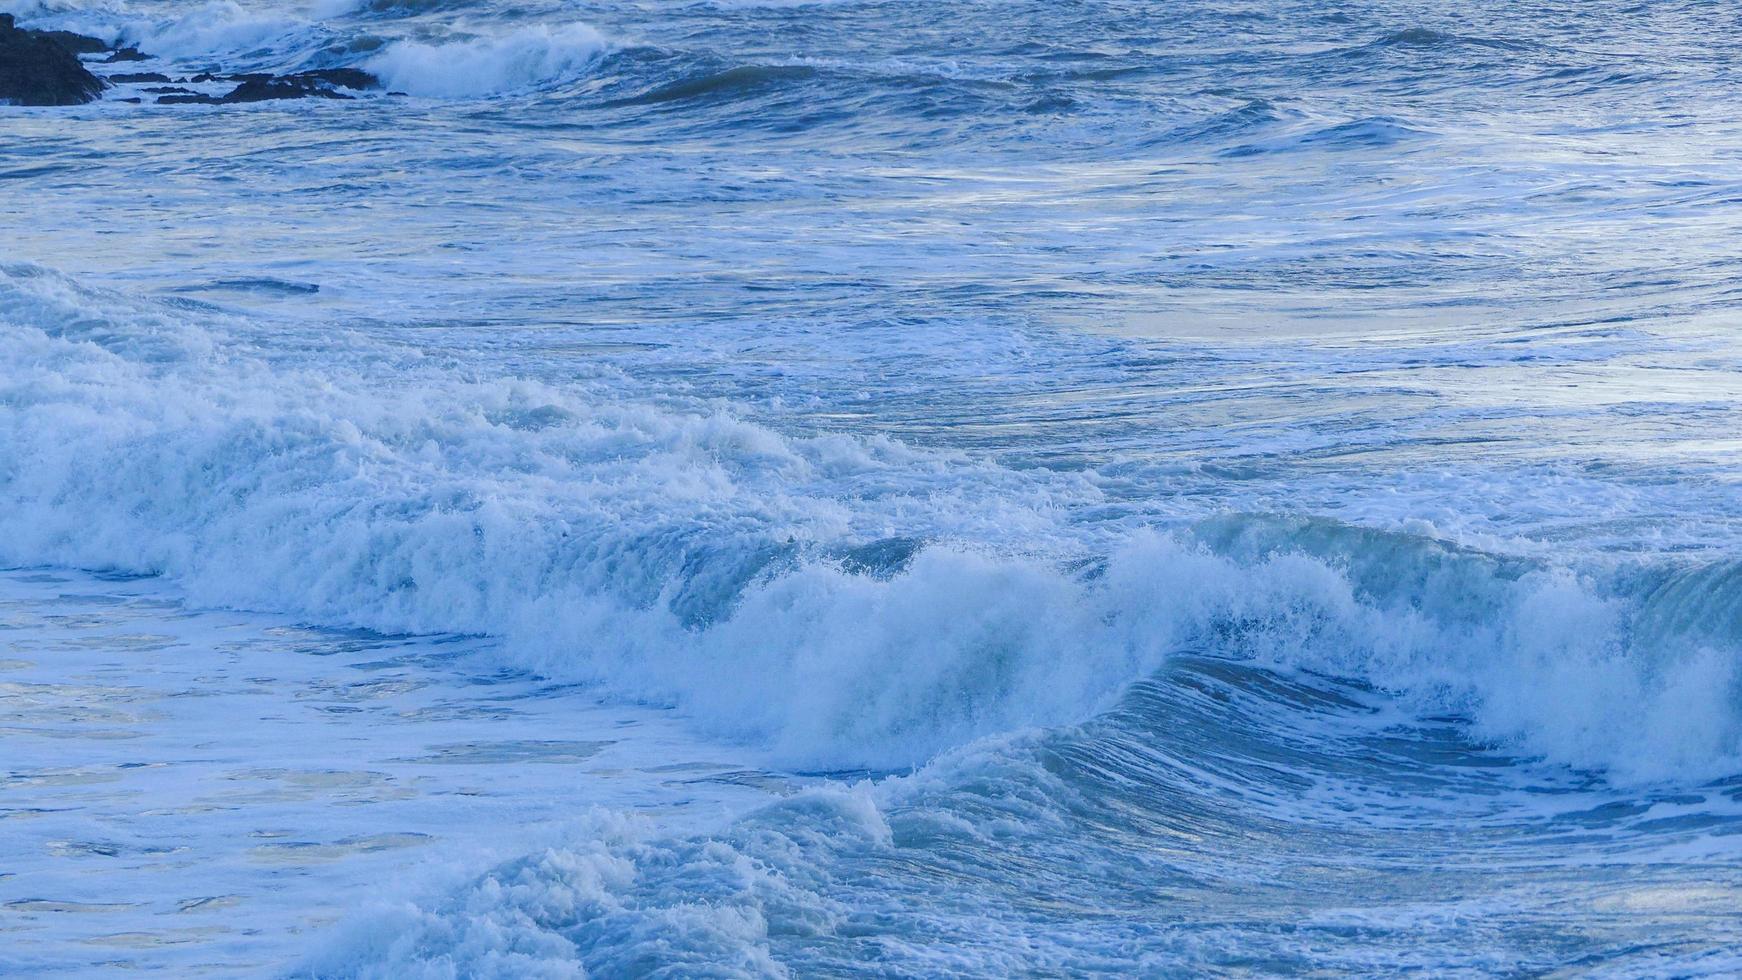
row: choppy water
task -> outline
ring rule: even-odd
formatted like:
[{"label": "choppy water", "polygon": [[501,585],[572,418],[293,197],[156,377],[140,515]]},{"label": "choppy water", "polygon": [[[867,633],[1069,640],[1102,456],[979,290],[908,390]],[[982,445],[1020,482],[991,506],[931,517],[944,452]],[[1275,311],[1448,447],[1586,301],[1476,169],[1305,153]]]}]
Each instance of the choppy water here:
[{"label": "choppy water", "polygon": [[[5,3],[25,23],[121,37],[160,57],[129,71],[366,66],[402,95],[232,107],[97,104],[76,109],[0,109],[0,565],[156,576],[122,589],[71,571],[16,573],[9,596],[47,575],[126,606],[126,632],[185,641],[99,650],[101,673],[196,699],[151,721],[147,753],[44,733],[134,697],[27,623],[3,655],[27,675],[5,690],[49,716],[10,728],[0,924],[40,969],[105,963],[90,938],[155,935],[186,887],[134,855],[54,851],[55,841],[112,840],[79,822],[130,821],[128,847],[175,837],[191,861],[231,860],[240,833],[307,821],[311,847],[399,834],[448,868],[392,906],[335,897],[378,874],[369,857],[292,865],[310,884],[261,901],[270,880],[237,858],[220,892],[242,902],[184,942],[133,942],[128,964],[354,975],[692,972],[898,975],[1323,970],[1681,975],[1735,971],[1742,898],[1742,343],[1736,334],[1742,195],[1733,7],[1724,4],[926,3]],[[509,708],[418,726],[297,727],[311,761],[249,763],[261,722],[367,681],[368,667],[274,644],[239,652],[183,618],[270,633],[294,622],[430,652],[394,661],[394,682],[445,703],[492,696]],[[305,795],[291,808],[138,824],[187,780],[232,772],[345,772],[352,738],[378,775],[452,745],[612,744],[620,760],[473,758],[405,803]],[[68,803],[38,775],[164,762]],[[505,858],[492,830],[508,811],[562,828]],[[187,748],[217,717],[235,722],[238,747],[197,770]],[[284,658],[295,682],[241,689],[247,658]],[[481,779],[504,810],[447,801]],[[602,735],[624,718],[665,735]],[[56,592],[15,601],[59,617]],[[661,764],[734,779],[669,779]]]}]

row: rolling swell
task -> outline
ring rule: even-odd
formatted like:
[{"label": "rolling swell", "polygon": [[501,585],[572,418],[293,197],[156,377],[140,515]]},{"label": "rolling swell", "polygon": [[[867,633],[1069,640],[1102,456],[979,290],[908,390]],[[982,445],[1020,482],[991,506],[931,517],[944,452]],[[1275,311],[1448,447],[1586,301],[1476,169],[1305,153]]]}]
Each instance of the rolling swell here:
[{"label": "rolling swell", "polygon": [[[1362,682],[1418,713],[1460,715],[1474,739],[1626,781],[1715,778],[1742,771],[1734,570],[1650,564],[1574,570],[1330,520],[1208,514],[1111,537],[1082,535],[1072,511],[1101,502],[1090,475],[1007,469],[972,457],[847,436],[790,437],[715,409],[711,415],[631,398],[611,373],[568,387],[470,379],[386,345],[334,350],[326,367],[280,365],[249,326],[94,292],[39,269],[11,267],[0,299],[6,368],[1,558],[12,564],[55,563],[168,575],[202,602],[292,612],[322,622],[391,630],[503,635],[510,665],[683,707],[702,728],[763,746],[787,763],[826,769],[913,766],[952,746],[1014,728],[1071,724],[1099,713],[1181,651]],[[938,487],[973,488],[952,501]]]},{"label": "rolling swell", "polygon": [[608,107],[649,105],[696,100],[729,100],[769,88],[777,88],[807,80],[815,76],[816,69],[804,65],[780,66],[741,65],[707,72],[661,84],[647,92],[607,103]]}]

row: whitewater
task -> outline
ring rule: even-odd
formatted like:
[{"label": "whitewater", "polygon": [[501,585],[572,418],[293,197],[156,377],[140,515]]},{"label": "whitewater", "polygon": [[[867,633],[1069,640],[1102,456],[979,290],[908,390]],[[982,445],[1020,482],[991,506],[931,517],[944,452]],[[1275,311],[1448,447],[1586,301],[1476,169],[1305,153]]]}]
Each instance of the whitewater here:
[{"label": "whitewater", "polygon": [[161,106],[135,81],[86,106],[0,110],[0,973],[351,977],[1276,975],[1734,975],[1742,959],[1742,269],[1737,54],[1708,40],[1742,25],[1724,4],[1215,2],[466,0],[0,0],[24,27],[72,30],[139,47],[141,73],[371,71],[384,87],[348,100]]}]

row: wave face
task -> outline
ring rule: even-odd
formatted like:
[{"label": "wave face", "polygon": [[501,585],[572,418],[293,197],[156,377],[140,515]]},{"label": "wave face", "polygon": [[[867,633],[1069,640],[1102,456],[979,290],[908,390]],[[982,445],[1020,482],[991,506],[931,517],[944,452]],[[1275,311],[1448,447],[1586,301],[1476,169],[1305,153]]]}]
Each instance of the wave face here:
[{"label": "wave face", "polygon": [[[551,849],[499,867],[442,903],[393,909],[354,924],[342,941],[301,968],[311,976],[620,975],[659,966],[730,975],[852,976],[874,967],[892,975],[1333,971],[1377,976],[1402,969],[1476,975],[1539,970],[1597,957],[1612,975],[1722,975],[1739,967],[1731,904],[1741,883],[1735,865],[1712,861],[1697,879],[1665,854],[1688,854],[1742,827],[1742,796],[1734,784],[1704,800],[1666,791],[1622,801],[1589,783],[1472,747],[1451,724],[1398,719],[1369,689],[1288,679],[1216,658],[1182,656],[1084,727],[982,742],[939,759],[919,774],[856,787],[810,790],[705,837],[663,838],[621,818],[585,817],[589,844]],[[1664,922],[1699,942],[1662,942]]]},{"label": "wave face", "polygon": [[486,636],[476,668],[531,674],[671,711],[690,729],[810,788],[694,838],[605,813],[577,819],[576,843],[502,866],[453,895],[355,922],[343,943],[299,968],[318,975],[602,975],[705,968],[732,975],[1342,971],[1716,973],[1734,970],[1738,780],[1742,778],[1742,385],[1733,316],[1740,210],[1730,56],[1698,43],[1724,15],[1697,3],[1507,11],[1393,1],[1368,7],[904,2],[492,4],[447,0],[225,3],[0,1],[24,22],[137,43],[164,73],[365,67],[400,94],[226,108],[121,104],[0,116],[32,154],[0,161],[7,254],[0,258],[0,563],[157,575],[194,605],[272,611],[330,627]]}]

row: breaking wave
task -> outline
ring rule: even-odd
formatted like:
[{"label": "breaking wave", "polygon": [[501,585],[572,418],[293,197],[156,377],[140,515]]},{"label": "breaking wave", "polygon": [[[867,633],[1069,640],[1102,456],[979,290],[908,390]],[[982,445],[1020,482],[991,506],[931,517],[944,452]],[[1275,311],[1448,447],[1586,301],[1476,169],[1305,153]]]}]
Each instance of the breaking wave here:
[{"label": "breaking wave", "polygon": [[364,62],[365,67],[376,73],[387,87],[414,95],[445,98],[476,97],[547,86],[580,76],[608,50],[607,41],[599,32],[583,23],[554,28],[536,24],[501,34],[435,42],[399,40]]},{"label": "breaking wave", "polygon": [[8,267],[0,296],[6,413],[0,423],[0,559],[15,565],[53,563],[168,575],[200,602],[276,610],[375,629],[501,635],[513,667],[599,684],[623,697],[680,705],[704,729],[763,746],[787,764],[824,768],[911,766],[982,735],[1092,718],[1183,651],[1367,682],[1422,711],[1460,714],[1482,740],[1624,780],[1713,777],[1736,771],[1742,750],[1735,568],[1644,565],[1575,571],[1464,549],[1431,538],[1300,518],[1227,515],[1132,533],[1108,548],[1083,537],[1068,512],[1095,491],[1082,475],[1020,472],[881,439],[787,436],[717,409],[708,413],[626,397],[623,379],[603,375],[570,388],[472,377],[403,351],[351,339],[331,364],[280,363],[245,323],[92,291],[38,268]]}]

